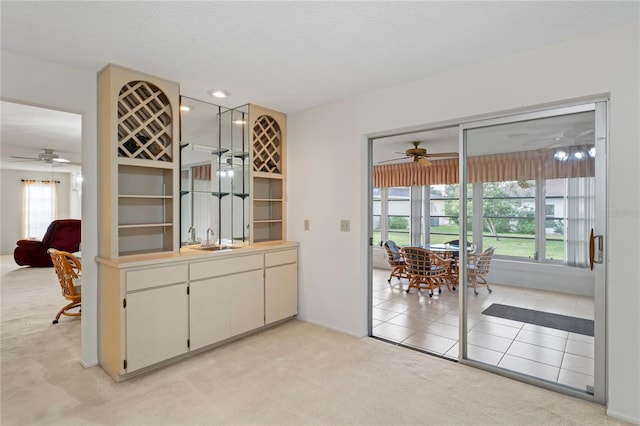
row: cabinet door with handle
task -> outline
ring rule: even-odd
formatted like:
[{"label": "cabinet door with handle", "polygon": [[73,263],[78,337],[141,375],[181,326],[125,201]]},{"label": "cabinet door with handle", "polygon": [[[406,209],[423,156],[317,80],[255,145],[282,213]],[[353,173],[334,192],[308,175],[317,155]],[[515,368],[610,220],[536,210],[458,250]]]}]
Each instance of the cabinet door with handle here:
[{"label": "cabinet door with handle", "polygon": [[218,277],[192,282],[190,284],[190,328],[191,350],[197,349],[221,341],[230,337],[230,308],[229,304],[230,296],[229,277]]},{"label": "cabinet door with handle", "polygon": [[127,373],[157,363],[188,352],[188,305],[187,282],[176,284],[128,293],[126,297],[126,349]]},{"label": "cabinet door with handle", "polygon": [[265,322],[267,324],[296,315],[298,311],[297,276],[297,263],[271,267],[265,269]]}]

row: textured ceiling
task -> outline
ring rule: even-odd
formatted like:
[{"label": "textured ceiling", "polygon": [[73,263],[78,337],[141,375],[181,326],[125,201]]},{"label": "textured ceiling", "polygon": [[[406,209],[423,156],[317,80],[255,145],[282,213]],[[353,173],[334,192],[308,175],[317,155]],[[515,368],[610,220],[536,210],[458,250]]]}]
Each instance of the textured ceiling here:
[{"label": "textured ceiling", "polygon": [[207,90],[218,87],[228,90],[232,96],[220,104],[231,107],[251,102],[287,113],[291,113],[375,89],[391,86],[443,72],[451,68],[535,47],[613,26],[624,21],[637,18],[637,2],[545,2],[395,2],[280,2],[108,1],[77,1],[61,2],[1,1],[1,48],[96,72],[109,62],[125,66],[179,82],[184,95],[207,100]]},{"label": "textured ceiling", "polygon": [[[98,71],[108,63],[114,63],[178,82],[183,95],[229,107],[253,103],[287,113],[292,113],[373,90],[396,85],[444,72],[450,69],[601,30],[638,18],[638,2],[592,1],[433,2],[365,1],[341,2],[319,1],[312,2],[176,1],[66,1],[4,1],[0,2],[1,21],[0,36],[2,49],[94,72]],[[6,164],[6,153],[21,154],[7,147],[11,144],[24,150],[23,155],[31,155],[49,147],[45,131],[37,138],[24,138],[18,143],[6,136],[14,132],[3,128],[2,165]],[[206,93],[213,88],[227,89],[232,95],[223,101],[213,98]],[[413,138],[408,136],[399,141],[395,152]],[[70,156],[76,145],[70,144],[65,155]]]}]

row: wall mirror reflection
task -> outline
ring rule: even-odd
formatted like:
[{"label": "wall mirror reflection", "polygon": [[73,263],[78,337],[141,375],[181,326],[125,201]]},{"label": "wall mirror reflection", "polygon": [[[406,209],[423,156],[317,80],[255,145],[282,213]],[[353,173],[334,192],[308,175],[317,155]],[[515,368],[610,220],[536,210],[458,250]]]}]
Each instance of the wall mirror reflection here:
[{"label": "wall mirror reflection", "polygon": [[249,160],[248,105],[230,109],[186,97],[181,98],[181,245],[205,248],[219,248],[220,246],[241,245],[249,242]]}]

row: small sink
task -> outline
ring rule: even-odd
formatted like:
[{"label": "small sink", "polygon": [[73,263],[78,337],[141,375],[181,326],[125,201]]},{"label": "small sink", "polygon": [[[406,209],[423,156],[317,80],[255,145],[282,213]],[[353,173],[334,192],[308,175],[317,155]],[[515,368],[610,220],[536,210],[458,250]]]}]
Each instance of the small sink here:
[{"label": "small sink", "polygon": [[227,245],[223,244],[221,245],[215,244],[217,245],[201,245],[193,248],[198,250],[209,251],[216,251],[229,250],[242,248],[242,246],[231,245]]}]

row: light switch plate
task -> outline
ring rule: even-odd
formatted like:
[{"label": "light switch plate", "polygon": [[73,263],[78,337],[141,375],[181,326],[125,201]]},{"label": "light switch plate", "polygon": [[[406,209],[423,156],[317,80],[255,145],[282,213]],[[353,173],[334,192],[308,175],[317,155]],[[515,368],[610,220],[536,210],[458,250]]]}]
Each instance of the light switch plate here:
[{"label": "light switch plate", "polygon": [[305,231],[309,231],[310,228],[309,219],[305,219],[304,222],[304,229]]},{"label": "light switch plate", "polygon": [[340,223],[340,231],[343,232],[350,232],[350,221],[348,220],[341,220]]}]

